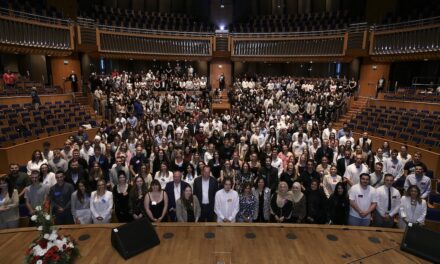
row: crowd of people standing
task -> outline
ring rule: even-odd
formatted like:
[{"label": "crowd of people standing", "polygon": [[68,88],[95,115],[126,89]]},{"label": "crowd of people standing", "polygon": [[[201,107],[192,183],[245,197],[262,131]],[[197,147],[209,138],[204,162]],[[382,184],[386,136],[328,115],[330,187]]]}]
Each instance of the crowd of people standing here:
[{"label": "crowd of people standing", "polygon": [[98,81],[93,91],[105,90],[114,104],[114,116],[111,123],[103,121],[96,135],[92,137],[82,128],[67,140],[62,149],[53,149],[46,143],[42,151],[36,150],[27,166],[27,173],[19,171],[19,164],[11,164],[9,174],[0,177],[0,224],[2,228],[18,226],[19,203],[28,210],[21,215],[31,215],[37,205],[49,206],[56,224],[108,223],[115,217],[118,222],[128,222],[144,217],[155,223],[169,221],[192,222],[216,221],[221,222],[259,222],[370,225],[392,227],[397,223],[402,228],[408,223],[423,224],[426,213],[426,200],[430,191],[430,179],[425,174],[427,170],[420,153],[409,154],[405,145],[399,150],[390,149],[388,144],[375,148],[367,133],[356,141],[346,123],[339,131],[333,128],[332,121],[338,117],[337,111],[345,107],[354,90],[352,80],[326,78],[316,79],[259,77],[255,79],[244,77],[230,89],[231,112],[213,113],[210,107],[211,99],[208,93],[189,94],[186,90],[179,92],[158,93],[142,86],[131,86],[125,74],[112,76],[121,79],[121,85],[106,89]]}]

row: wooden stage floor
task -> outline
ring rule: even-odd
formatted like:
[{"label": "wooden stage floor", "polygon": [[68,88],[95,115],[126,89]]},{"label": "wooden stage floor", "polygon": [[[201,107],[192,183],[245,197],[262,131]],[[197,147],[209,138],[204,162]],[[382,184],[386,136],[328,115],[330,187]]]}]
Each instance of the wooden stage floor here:
[{"label": "wooden stage floor", "polygon": [[[156,226],[156,230],[161,241],[160,245],[142,253],[126,261],[112,248],[110,241],[111,229],[120,224],[62,226],[59,233],[72,235],[78,242],[81,256],[77,259],[76,263],[176,263],[227,264],[236,263],[240,264],[277,263],[287,264],[292,263],[389,263],[408,264],[428,262],[403,252],[399,249],[403,234],[402,230],[394,229],[364,228],[321,225],[298,225],[260,224],[226,224],[206,223],[193,224],[165,223]],[[33,228],[23,228],[0,231],[0,263],[23,263],[24,252],[29,244],[39,233]],[[84,241],[78,241],[78,237],[85,234],[91,235],[89,239]]]}]

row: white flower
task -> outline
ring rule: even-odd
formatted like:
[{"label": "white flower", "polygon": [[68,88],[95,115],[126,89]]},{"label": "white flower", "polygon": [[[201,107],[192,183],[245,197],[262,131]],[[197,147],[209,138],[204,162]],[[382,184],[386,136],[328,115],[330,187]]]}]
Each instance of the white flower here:
[{"label": "white flower", "polygon": [[49,234],[44,234],[44,239],[48,240],[49,238]]},{"label": "white flower", "polygon": [[49,240],[51,241],[55,241],[57,239],[57,235],[56,232],[51,232],[53,233],[49,236]]},{"label": "white flower", "polygon": [[40,206],[38,206],[34,209],[37,211],[41,211],[42,207]]},{"label": "white flower", "polygon": [[44,230],[43,229],[43,226],[38,226],[37,230],[38,229],[40,231]]},{"label": "white flower", "polygon": [[43,263],[42,260],[39,260],[35,263],[38,264],[42,264]]},{"label": "white flower", "polygon": [[36,215],[32,215],[31,219],[32,221],[36,221],[37,220],[37,216]]},{"label": "white flower", "polygon": [[69,242],[67,246],[70,248],[74,248],[74,244],[71,242]]},{"label": "white flower", "polygon": [[48,213],[45,217],[45,218],[48,222],[51,218],[49,214]]}]

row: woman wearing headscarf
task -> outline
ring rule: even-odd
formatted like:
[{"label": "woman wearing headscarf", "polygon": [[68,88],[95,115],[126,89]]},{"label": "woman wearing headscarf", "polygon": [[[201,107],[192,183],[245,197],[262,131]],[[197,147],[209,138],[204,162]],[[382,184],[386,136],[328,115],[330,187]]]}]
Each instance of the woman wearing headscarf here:
[{"label": "woman wearing headscarf", "polygon": [[319,185],[319,180],[313,179],[311,183],[311,187],[306,193],[307,213],[306,222],[314,224],[324,224],[326,221],[326,206],[327,198],[323,190]]},{"label": "woman wearing headscarf", "polygon": [[292,187],[292,196],[293,210],[291,220],[291,222],[296,223],[302,223],[304,220],[306,216],[306,198],[304,194],[302,193],[301,189],[301,185],[299,182],[295,182]]},{"label": "woman wearing headscarf", "polygon": [[345,186],[341,181],[336,184],[335,191],[331,195],[328,200],[327,205],[327,216],[330,224],[341,225],[346,225],[347,221],[350,204],[349,199],[347,194],[347,190]]},{"label": "woman wearing headscarf", "polygon": [[292,215],[293,204],[292,202],[293,196],[292,192],[288,190],[288,186],[286,182],[281,181],[278,185],[277,191],[272,195],[271,202],[271,222],[282,223],[289,222]]}]

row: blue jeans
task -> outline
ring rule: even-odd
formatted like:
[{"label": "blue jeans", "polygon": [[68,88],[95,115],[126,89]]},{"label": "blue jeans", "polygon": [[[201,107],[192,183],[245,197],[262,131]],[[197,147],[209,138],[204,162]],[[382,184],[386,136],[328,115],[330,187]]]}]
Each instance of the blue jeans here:
[{"label": "blue jeans", "polygon": [[355,217],[351,215],[349,215],[348,221],[348,225],[353,226],[369,226],[370,224],[370,218],[361,218]]}]

